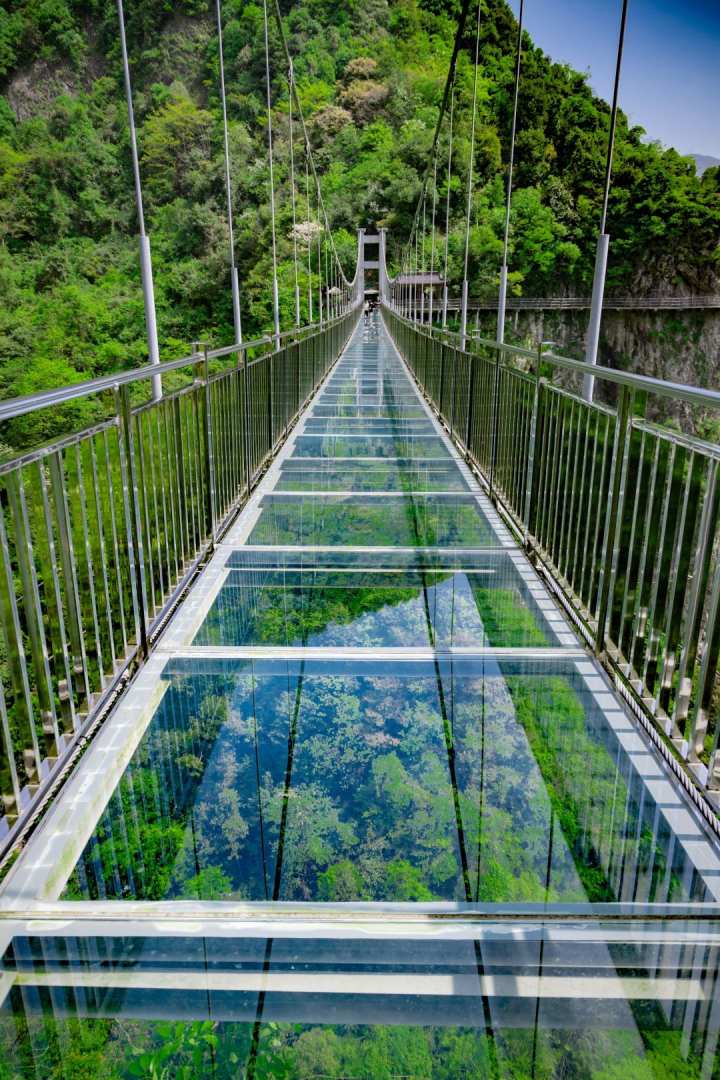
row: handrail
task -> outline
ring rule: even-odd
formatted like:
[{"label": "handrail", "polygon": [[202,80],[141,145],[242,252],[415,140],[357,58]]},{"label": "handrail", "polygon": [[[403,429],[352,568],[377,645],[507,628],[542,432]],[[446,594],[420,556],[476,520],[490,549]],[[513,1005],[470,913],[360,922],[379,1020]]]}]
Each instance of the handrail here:
[{"label": "handrail", "polygon": [[542,343],[533,351],[477,338],[463,351],[457,336],[415,324],[384,304],[382,311],[389,329],[419,385],[464,454],[486,484],[488,494],[522,538],[526,548],[640,720],[709,821],[715,821],[720,799],[720,711],[718,707],[717,672],[720,655],[720,446],[645,419],[642,414],[645,394],[719,409],[720,393],[594,366],[594,376],[618,386],[617,408],[591,402],[551,380],[558,369],[583,375],[589,365],[553,354]]},{"label": "handrail", "polygon": [[[16,418],[44,408],[62,404],[123,386],[196,365],[205,355],[197,352],[171,361],[165,361],[159,364],[148,364],[141,367],[67,385],[63,387],[14,398],[0,402],[0,422]],[[265,335],[259,338],[208,350],[208,359],[212,360],[274,343],[274,335]],[[328,327],[335,325],[359,307],[359,302],[336,318],[285,331],[280,334],[281,341],[312,331],[319,332]]]}]

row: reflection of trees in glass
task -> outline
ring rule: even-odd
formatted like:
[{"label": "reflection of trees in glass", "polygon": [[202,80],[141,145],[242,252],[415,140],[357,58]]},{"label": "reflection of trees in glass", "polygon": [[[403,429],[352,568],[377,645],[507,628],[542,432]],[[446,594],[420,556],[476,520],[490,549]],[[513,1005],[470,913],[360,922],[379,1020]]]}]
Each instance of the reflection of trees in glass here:
[{"label": "reflection of trees in glass", "polygon": [[[19,991],[12,991],[13,1017],[0,1022],[0,1037],[7,1052],[0,1060],[0,1080],[202,1080],[240,1080],[247,1076],[251,1055],[256,1080],[308,1080],[314,1076],[330,1080],[395,1080],[400,1077],[424,1080],[483,1080],[492,1075],[488,1037],[483,1029],[469,1026],[442,1027],[397,1025],[310,1025],[305,1023],[263,1022],[259,1027],[256,1050],[252,1050],[253,1024],[198,1019],[173,1021],[68,1019],[51,1015],[47,993],[43,992],[48,1011],[45,1017],[26,1015]],[[667,1028],[667,1021],[660,1026],[642,1025],[640,1031],[613,1029],[502,1028],[493,1031],[494,1050],[503,1080],[589,1080],[699,1080],[703,1036],[695,1033],[681,1053],[677,1032]]]},{"label": "reflection of trees in glass", "polygon": [[[592,846],[574,787],[606,803],[612,792],[626,802],[627,788],[608,750],[590,729],[582,704],[565,678],[502,676],[494,666],[482,675],[456,677],[443,686],[458,785],[455,813],[438,683],[427,666],[411,677],[313,674],[303,676],[289,792],[285,793],[289,726],[298,688],[297,675],[197,675],[175,679],[88,845],[68,887],[67,896],[240,898],[261,899],[271,895],[283,808],[287,802],[280,899],[465,899],[461,853],[464,844],[472,897],[485,901],[580,899],[613,895],[597,851],[623,853],[620,814],[615,833]],[[564,753],[570,739],[578,750]]]},{"label": "reflection of trees in glass", "polygon": [[624,880],[625,873],[634,875],[637,899],[658,902],[703,899],[707,891],[696,871],[687,876],[682,849],[674,852],[679,865],[667,866],[670,829],[660,824],[655,842],[652,829],[655,806],[651,799],[641,800],[642,782],[624,754],[618,762],[616,737],[597,711],[586,713],[580,700],[566,679],[509,677],[508,682],[517,716],[523,727],[563,833],[574,855],[577,869],[589,899],[598,902],[619,900],[618,884]]}]

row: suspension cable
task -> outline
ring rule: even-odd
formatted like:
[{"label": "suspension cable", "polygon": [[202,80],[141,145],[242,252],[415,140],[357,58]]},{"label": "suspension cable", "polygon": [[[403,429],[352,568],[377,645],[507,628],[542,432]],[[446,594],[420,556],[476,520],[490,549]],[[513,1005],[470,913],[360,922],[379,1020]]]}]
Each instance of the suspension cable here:
[{"label": "suspension cable", "polygon": [[420,297],[420,323],[424,324],[425,307],[424,303],[425,295],[425,286],[424,282],[425,272],[425,248],[426,226],[426,211],[427,193],[426,189],[423,193],[422,227],[421,250],[421,274]]},{"label": "suspension cable", "polygon": [[320,220],[320,195],[319,186],[316,186],[316,202],[318,214],[317,249],[318,283],[318,296],[319,318],[321,328],[323,324],[323,317],[322,274],[322,234],[323,230]]},{"label": "suspension cable", "polygon": [[312,282],[312,215],[310,196],[308,155],[306,147],[305,163],[306,193],[308,224],[307,246],[308,244],[307,259],[308,285],[308,321],[311,325],[313,321]]},{"label": "suspension cable", "polygon": [[[304,141],[309,159],[310,169],[317,188],[318,204],[318,220],[321,213],[324,221],[333,257],[344,281],[349,285],[355,284],[359,267],[356,267],[356,274],[352,281],[349,281],[344,272],[336,248],[323,198],[308,132],[295,80],[293,79],[290,89],[295,101],[296,110],[301,126]],[[280,43],[289,66],[292,62],[282,21],[282,16],[278,0],[273,0],[273,6]]]},{"label": "suspension cable", "polygon": [[267,0],[263,0],[264,35],[267,103],[267,120],[270,200],[272,243],[273,293],[273,304],[274,332],[276,348],[280,348],[280,323],[277,260],[276,226],[273,157],[273,140],[271,106],[271,92]]},{"label": "suspension cable", "polygon": [[461,348],[465,350],[467,325],[468,282],[469,244],[470,240],[471,222],[473,175],[475,135],[476,126],[478,74],[481,16],[481,3],[478,1],[476,27],[471,129],[471,133],[468,162],[467,198],[462,291],[460,337]]},{"label": "suspension cable", "polygon": [[430,269],[429,319],[428,321],[431,328],[433,325],[434,274],[435,270],[436,226],[437,181],[437,154],[434,159],[433,174],[433,191],[431,221],[431,246]]},{"label": "suspension cable", "polygon": [[504,339],[507,291],[508,267],[508,257],[510,226],[512,191],[515,148],[521,65],[523,21],[524,0],[520,0],[517,38],[513,104],[509,164],[508,169],[502,267],[501,266],[496,339],[499,344],[503,344]]},{"label": "suspension cable", "polygon": [[408,249],[411,245],[414,233],[418,223],[422,193],[427,183],[432,158],[435,153],[448,103],[450,99],[455,77],[457,58],[461,49],[464,30],[471,4],[471,0],[463,0],[457,24],[455,38],[439,113],[431,148],[430,157],[427,164],[417,204],[408,242]]},{"label": "suspension cable", "polygon": [[220,87],[223,127],[225,179],[228,227],[232,300],[235,337],[237,343],[242,342],[241,310],[238,273],[235,258],[232,194],[230,162],[229,140],[224,63],[221,0],[216,0]]},{"label": "suspension cable", "polygon": [[450,205],[451,189],[453,142],[453,129],[455,88],[453,82],[451,96],[449,122],[449,135],[448,154],[447,175],[446,182],[447,186],[446,199],[444,256],[444,277],[442,326],[445,330],[447,323],[448,283],[448,267],[450,220]]},{"label": "suspension cable", "polygon": [[292,88],[294,81],[294,67],[291,59],[289,66],[289,77],[290,92],[288,98],[289,135],[289,150],[290,172],[292,215],[293,256],[294,272],[295,306],[295,318],[296,326],[300,326],[300,297],[298,267],[297,226],[295,176],[294,151],[293,106],[293,97]]},{"label": "suspension cable", "polygon": [[[600,227],[597,244],[590,315],[586,337],[585,362],[592,365],[597,364],[597,359],[609,245],[609,236],[606,231],[608,206],[611,183],[618,107],[620,81],[623,57],[628,5],[628,0],[623,0],[617,50],[613,93],[607,151],[603,198]],[[586,401],[592,402],[594,391],[594,376],[584,375],[582,395]]]}]

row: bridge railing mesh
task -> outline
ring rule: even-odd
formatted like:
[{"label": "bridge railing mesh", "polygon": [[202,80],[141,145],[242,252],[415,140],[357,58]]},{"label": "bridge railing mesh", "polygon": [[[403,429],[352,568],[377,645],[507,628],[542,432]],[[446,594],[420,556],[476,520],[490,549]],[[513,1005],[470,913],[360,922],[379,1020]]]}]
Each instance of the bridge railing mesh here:
[{"label": "bridge railing mesh", "polygon": [[597,380],[610,379],[616,407],[591,403],[559,382],[558,373],[582,375],[586,366],[540,349],[534,352],[475,341],[466,352],[450,334],[440,335],[383,309],[389,330],[427,398],[518,533],[537,564],[545,569],[592,648],[607,661],[622,692],[666,749],[716,804],[720,788],[718,655],[720,650],[719,446],[646,418],[653,395],[718,415],[720,395],[600,368],[594,369]]},{"label": "bridge railing mesh", "polygon": [[[108,419],[0,464],[0,848],[6,847],[57,777],[73,751],[150,646],[192,576],[246,500],[266,464],[348,340],[358,315],[349,313],[313,333],[286,338],[281,349],[268,352],[268,345],[224,350],[224,368],[213,372],[213,353],[202,348],[179,366],[191,374],[189,384],[155,401],[133,404],[137,383],[120,382],[112,389],[98,385],[98,392],[112,395]],[[18,402],[18,414],[36,408],[36,402]],[[140,385],[147,393],[149,373]]]}]

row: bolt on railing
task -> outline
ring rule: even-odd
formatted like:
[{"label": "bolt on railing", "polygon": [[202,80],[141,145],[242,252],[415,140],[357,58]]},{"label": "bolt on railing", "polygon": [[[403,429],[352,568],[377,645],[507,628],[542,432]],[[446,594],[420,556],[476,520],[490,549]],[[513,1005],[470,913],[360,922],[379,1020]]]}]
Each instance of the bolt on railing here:
[{"label": "bolt on railing", "polygon": [[720,652],[720,446],[644,418],[643,407],[652,398],[700,408],[718,416],[720,393],[594,366],[593,375],[617,396],[617,408],[584,401],[580,395],[552,382],[556,373],[582,378],[588,365],[553,353],[551,342],[531,350],[480,339],[464,352],[453,333],[415,325],[387,307],[382,310],[389,328],[422,390],[523,540],[527,550],[561,590],[590,646],[603,658],[641,711],[686,765],[712,803],[720,804],[720,732],[717,669]]},{"label": "bolt on railing", "polygon": [[[142,660],[194,573],[247,499],[264,466],[344,346],[358,317],[356,307],[330,323],[284,334],[282,347],[272,352],[267,338],[213,350],[199,343],[190,357],[0,404],[0,419],[7,420],[108,390],[113,396],[112,414],[92,426],[0,464],[0,848],[6,849],[63,767],[77,745],[138,661]],[[154,375],[186,369],[195,380],[171,394],[133,406],[131,392],[136,382],[148,387]],[[209,361],[226,357],[236,362],[213,374]]]}]

